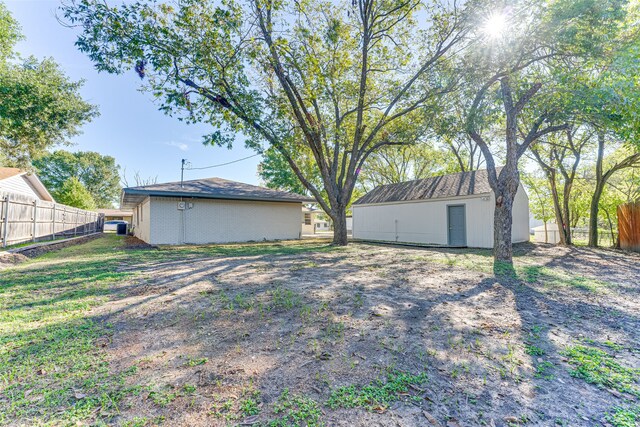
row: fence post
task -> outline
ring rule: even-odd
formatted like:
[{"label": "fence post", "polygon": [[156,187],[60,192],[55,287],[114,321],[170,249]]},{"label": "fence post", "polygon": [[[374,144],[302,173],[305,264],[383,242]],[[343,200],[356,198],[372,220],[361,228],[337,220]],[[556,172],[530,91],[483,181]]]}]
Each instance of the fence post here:
[{"label": "fence post", "polygon": [[33,203],[33,215],[32,222],[33,220],[32,229],[32,242],[36,242],[37,222],[37,199],[35,199]]},{"label": "fence post", "polygon": [[63,212],[62,221],[62,225],[63,231],[62,229],[63,238],[66,237],[66,215],[67,211],[66,209],[66,205],[63,205]]},{"label": "fence post", "polygon": [[52,221],[52,240],[55,240],[56,228],[56,205],[54,202],[52,210],[53,214]]},{"label": "fence post", "polygon": [[3,223],[4,224],[3,231],[3,247],[7,247],[8,227],[9,210],[10,202],[10,196],[7,194],[5,197],[5,205]]}]

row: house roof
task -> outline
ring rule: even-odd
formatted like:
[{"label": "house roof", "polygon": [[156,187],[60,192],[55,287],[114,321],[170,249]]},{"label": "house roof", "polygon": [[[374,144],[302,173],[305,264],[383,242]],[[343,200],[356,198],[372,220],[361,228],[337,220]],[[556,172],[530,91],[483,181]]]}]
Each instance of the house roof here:
[{"label": "house roof", "polygon": [[133,211],[129,210],[109,209],[105,208],[106,209],[96,209],[96,212],[103,214],[106,216],[131,216],[133,215]]},{"label": "house roof", "polygon": [[37,176],[36,174],[23,170],[19,168],[5,167],[0,167],[0,181],[8,179],[17,176],[22,176],[40,197],[40,199],[48,201],[55,202],[52,196],[44,185]]},{"label": "house roof", "polygon": [[323,212],[322,209],[317,208],[313,207],[309,207],[304,206],[303,205],[302,210],[304,213],[316,213]]},{"label": "house roof", "polygon": [[379,186],[356,201],[353,205],[374,204],[431,199],[476,195],[488,193],[492,191],[488,181],[488,175],[486,170],[469,171],[451,174],[393,184]]},{"label": "house roof", "polygon": [[147,196],[185,197],[216,199],[241,200],[283,202],[315,202],[315,199],[293,193],[281,191],[223,179],[215,177],[204,179],[184,181],[182,185],[178,182],[174,182],[127,188],[123,189],[121,204],[121,208],[132,208],[143,201]]},{"label": "house roof", "polygon": [[26,172],[18,168],[4,167],[0,167],[0,180],[3,180]]}]

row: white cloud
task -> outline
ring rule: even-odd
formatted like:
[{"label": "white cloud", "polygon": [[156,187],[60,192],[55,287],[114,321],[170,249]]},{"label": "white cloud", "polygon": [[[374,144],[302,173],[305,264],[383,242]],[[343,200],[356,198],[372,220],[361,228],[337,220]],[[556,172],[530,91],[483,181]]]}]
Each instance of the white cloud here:
[{"label": "white cloud", "polygon": [[179,142],[171,141],[164,144],[175,147],[182,151],[188,151],[189,147],[188,144]]}]

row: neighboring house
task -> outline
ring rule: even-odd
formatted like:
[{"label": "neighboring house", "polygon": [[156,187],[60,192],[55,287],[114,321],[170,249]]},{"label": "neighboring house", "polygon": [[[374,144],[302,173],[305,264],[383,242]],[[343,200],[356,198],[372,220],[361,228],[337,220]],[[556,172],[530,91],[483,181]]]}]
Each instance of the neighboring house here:
[{"label": "neighboring house", "polygon": [[318,232],[327,232],[331,231],[331,224],[330,220],[325,219],[321,218],[316,218],[314,222],[315,231]]},{"label": "neighboring house", "polygon": [[0,192],[16,193],[32,197],[44,201],[55,202],[53,198],[44,185],[36,175],[18,168],[0,167]]},{"label": "neighboring house", "polygon": [[96,209],[96,213],[97,212],[104,215],[104,221],[117,220],[122,220],[126,221],[131,224],[133,217],[133,211],[129,210],[109,209]]},{"label": "neighboring house", "polygon": [[[489,248],[493,247],[493,227],[495,203],[495,196],[490,187],[486,169],[441,176],[389,185],[379,186],[355,202],[352,207],[353,217],[353,239],[425,244],[460,247],[476,247]],[[512,242],[529,241],[529,215],[528,198],[521,184],[514,199],[513,214]]]},{"label": "neighboring house", "polygon": [[543,243],[556,244],[560,242],[560,231],[558,225],[552,222],[534,227],[533,228],[534,237],[536,243]]},{"label": "neighboring house", "polygon": [[534,217],[532,213],[530,213],[529,218],[529,222],[530,234],[534,234],[534,229],[539,226],[544,225],[544,221],[538,219]]},{"label": "neighboring house", "polygon": [[298,239],[301,235],[301,227],[300,216],[303,203],[313,202],[316,200],[300,195],[217,178],[209,178],[197,180],[159,184],[122,189],[121,209],[131,209],[133,213],[132,224],[135,236],[151,244],[197,244],[254,241],[290,239]]},{"label": "neighboring house", "polygon": [[316,217],[320,210],[315,208],[303,206],[302,209],[302,217],[301,230],[302,234],[313,234],[315,231],[315,225]]},{"label": "neighboring house", "polygon": [[302,210],[302,234],[309,235],[318,232],[327,232],[331,231],[331,220],[327,219],[327,215],[320,209],[315,208],[303,207]]}]

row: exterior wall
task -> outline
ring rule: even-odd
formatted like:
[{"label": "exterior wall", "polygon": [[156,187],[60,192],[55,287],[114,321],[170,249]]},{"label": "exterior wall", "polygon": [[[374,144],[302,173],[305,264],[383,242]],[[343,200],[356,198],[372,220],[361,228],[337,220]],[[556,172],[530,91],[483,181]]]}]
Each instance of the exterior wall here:
[{"label": "exterior wall", "polygon": [[544,243],[555,244],[559,243],[560,239],[560,232],[556,223],[547,223],[545,232],[545,225],[539,226],[534,228],[534,237],[536,243]]},{"label": "exterior wall", "polygon": [[529,215],[529,200],[524,187],[520,184],[514,200],[513,211],[512,242],[515,243],[526,242],[530,240]]},{"label": "exterior wall", "polygon": [[[304,212],[303,210],[302,215],[302,221],[301,226],[302,226],[301,230],[302,234],[314,234],[314,226],[315,212]],[[308,215],[309,220],[309,224],[305,224],[305,216]]]},{"label": "exterior wall", "polygon": [[[480,195],[372,205],[356,205],[352,206],[353,216],[353,237],[356,239],[440,245],[448,246],[448,230],[447,205],[465,205],[467,247],[493,248],[493,217],[495,206],[495,198],[492,192]],[[513,242],[529,241],[528,214],[528,197],[521,186],[514,201]]]},{"label": "exterior wall", "polygon": [[315,231],[330,231],[331,228],[330,223],[328,220],[324,220],[318,219],[316,218],[314,222]]},{"label": "exterior wall", "polygon": [[105,221],[116,220],[122,220],[126,221],[131,224],[132,222],[132,216],[105,216],[104,219]]},{"label": "exterior wall", "polygon": [[133,211],[133,216],[130,225],[134,227],[134,236],[148,243],[151,243],[151,202],[150,198],[146,198],[143,202],[136,206]]},{"label": "exterior wall", "polygon": [[42,200],[41,196],[29,183],[22,175],[16,175],[0,181],[0,190],[8,192],[21,194],[32,197],[37,199]]},{"label": "exterior wall", "polygon": [[369,205],[356,205],[352,206],[353,216],[353,237],[359,239],[442,245],[448,245],[447,206],[464,204],[466,208],[466,231],[467,245],[471,247],[492,247],[492,203],[488,194],[468,197],[448,198],[385,204]]},{"label": "exterior wall", "polygon": [[[150,238],[146,241],[152,244],[197,244],[292,239],[301,238],[301,203],[222,200],[152,197],[150,205]],[[177,210],[177,204],[181,201],[186,202],[187,210]]]}]

